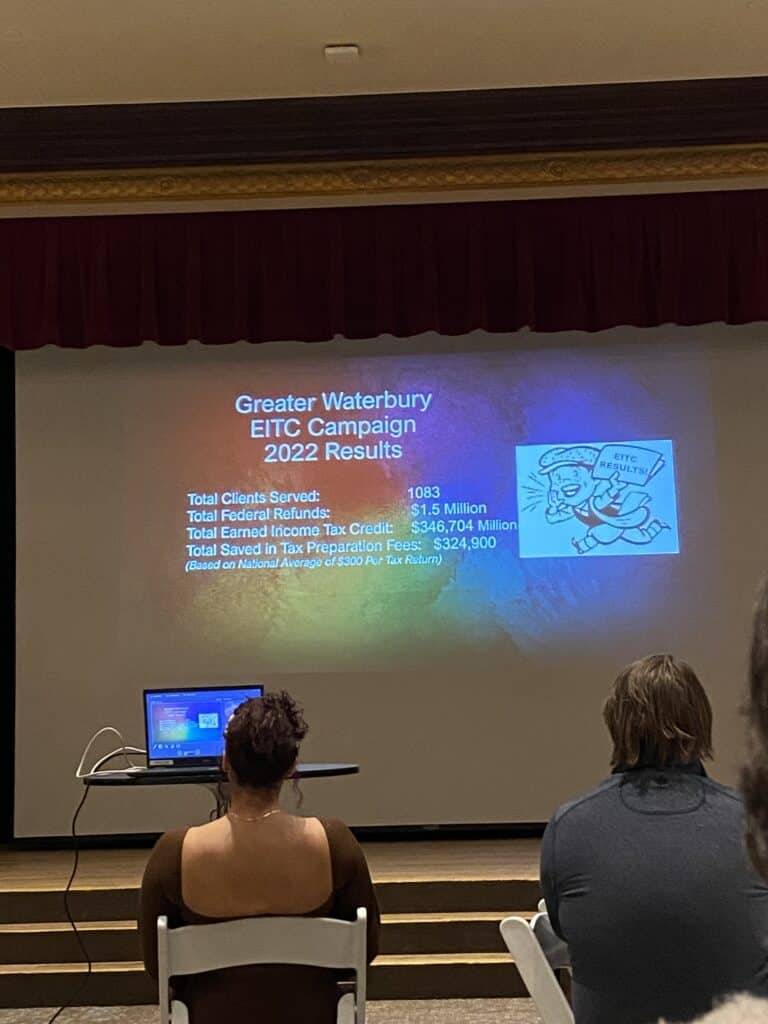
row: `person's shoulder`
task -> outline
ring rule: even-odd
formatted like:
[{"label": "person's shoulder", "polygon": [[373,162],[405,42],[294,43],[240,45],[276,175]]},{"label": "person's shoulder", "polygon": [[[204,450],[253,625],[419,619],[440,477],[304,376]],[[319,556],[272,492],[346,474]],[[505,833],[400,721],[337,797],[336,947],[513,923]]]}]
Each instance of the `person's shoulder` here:
[{"label": "person's shoulder", "polygon": [[326,833],[333,863],[335,876],[342,877],[346,875],[360,864],[366,862],[361,846],[348,826],[338,818],[320,818]]},{"label": "person's shoulder", "polygon": [[550,825],[559,825],[567,818],[574,815],[574,811],[588,814],[592,812],[599,813],[600,804],[604,801],[612,798],[613,792],[620,785],[621,777],[617,775],[612,775],[584,793],[566,802],[557,809],[550,820]]},{"label": "person's shoulder", "polygon": [[723,802],[724,804],[731,805],[733,809],[740,812],[743,806],[743,801],[740,793],[736,790],[708,776],[704,776],[703,781],[705,789],[710,797]]},{"label": "person's shoulder", "polygon": [[324,817],[319,819],[326,833],[331,848],[352,849],[350,848],[360,849],[359,844],[351,830],[341,819]]},{"label": "person's shoulder", "polygon": [[[698,1018],[691,1024],[766,1024],[768,1020],[768,1000],[743,994],[736,996],[713,1010],[704,1016]],[[661,1024],[666,1024],[662,1020]]]},{"label": "person's shoulder", "polygon": [[724,835],[741,836],[744,829],[746,813],[742,796],[740,792],[722,783],[705,776],[702,781],[703,785],[704,799],[702,807],[702,812],[705,817],[710,820],[710,827],[717,830],[717,834]]},{"label": "person's shoulder", "polygon": [[153,850],[164,850],[178,849],[183,843],[189,828],[181,828],[170,830],[162,834],[158,839]]},{"label": "person's shoulder", "polygon": [[180,828],[165,832],[157,839],[150,856],[150,862],[171,866],[175,865],[179,860],[182,847],[188,828]]},{"label": "person's shoulder", "polygon": [[158,886],[166,893],[177,893],[180,889],[181,863],[181,851],[187,829],[183,828],[170,831],[162,834],[156,843],[148,859],[144,872],[142,886],[145,890]]}]

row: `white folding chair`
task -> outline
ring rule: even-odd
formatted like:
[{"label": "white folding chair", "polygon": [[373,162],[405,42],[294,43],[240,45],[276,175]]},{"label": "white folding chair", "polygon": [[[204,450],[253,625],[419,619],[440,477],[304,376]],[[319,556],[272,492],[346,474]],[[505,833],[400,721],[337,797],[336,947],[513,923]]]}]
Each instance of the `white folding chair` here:
[{"label": "white folding chair", "polygon": [[170,929],[166,916],[157,919],[159,1015],[160,1024],[188,1024],[188,1010],[181,1001],[171,999],[170,980],[175,977],[246,965],[282,964],[320,967],[329,969],[354,971],[354,992],[344,994],[338,1003],[337,1024],[365,1024],[366,979],[367,914],[365,908],[358,908],[356,922],[324,918],[284,917],[247,918],[207,925],[193,925]]},{"label": "white folding chair", "polygon": [[[574,1016],[549,962],[534,932],[533,924],[521,917],[511,916],[504,919],[500,924],[500,930],[505,943],[516,964],[521,977],[545,1024],[574,1024]],[[537,918],[541,918],[547,916],[540,913]]]},{"label": "white folding chair", "polygon": [[538,913],[531,918],[530,926],[546,958],[553,970],[570,969],[571,965],[569,947],[554,931],[550,923],[545,901],[541,899],[538,905]]}]

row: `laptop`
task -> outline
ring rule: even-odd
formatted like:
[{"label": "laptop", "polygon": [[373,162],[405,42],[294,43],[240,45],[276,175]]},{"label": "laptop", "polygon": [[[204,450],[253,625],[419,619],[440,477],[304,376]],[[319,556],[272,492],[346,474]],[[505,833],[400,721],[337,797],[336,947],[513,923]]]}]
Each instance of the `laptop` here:
[{"label": "laptop", "polygon": [[147,757],[147,771],[190,771],[217,774],[224,747],[224,733],[228,720],[239,705],[250,698],[260,698],[264,692],[263,685],[244,685],[240,686],[216,686],[144,690],[143,698]]}]

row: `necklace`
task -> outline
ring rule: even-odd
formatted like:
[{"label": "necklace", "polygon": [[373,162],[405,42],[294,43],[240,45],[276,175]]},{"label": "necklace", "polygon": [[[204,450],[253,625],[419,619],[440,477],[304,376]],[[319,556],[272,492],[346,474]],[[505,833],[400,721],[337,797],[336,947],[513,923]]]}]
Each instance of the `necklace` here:
[{"label": "necklace", "polygon": [[241,815],[229,809],[227,813],[228,816],[240,821],[252,823],[264,820],[271,816],[281,812],[281,808],[274,808],[257,816],[247,816]]}]

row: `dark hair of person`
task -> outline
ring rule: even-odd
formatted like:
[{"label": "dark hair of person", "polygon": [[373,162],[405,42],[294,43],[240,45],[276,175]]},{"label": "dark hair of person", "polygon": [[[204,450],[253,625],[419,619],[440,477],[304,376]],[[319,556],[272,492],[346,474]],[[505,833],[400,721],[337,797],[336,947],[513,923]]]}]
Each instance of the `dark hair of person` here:
[{"label": "dark hair of person", "polygon": [[617,676],[603,709],[603,717],[613,742],[611,765],[629,769],[639,767],[664,767],[695,762],[712,757],[712,712],[709,700],[696,674],[688,664],[669,655],[652,655],[631,663]]},{"label": "dark hair of person", "polygon": [[747,846],[754,865],[763,877],[768,879],[768,578],[762,587],[754,612],[749,664],[747,715],[748,729],[747,762],[742,771],[742,788],[747,820]]},{"label": "dark hair of person", "polygon": [[245,701],[235,711],[227,725],[225,737],[225,751],[229,765],[239,784],[250,788],[273,788],[281,784],[297,760],[300,745],[309,730],[301,707],[285,690]]}]

